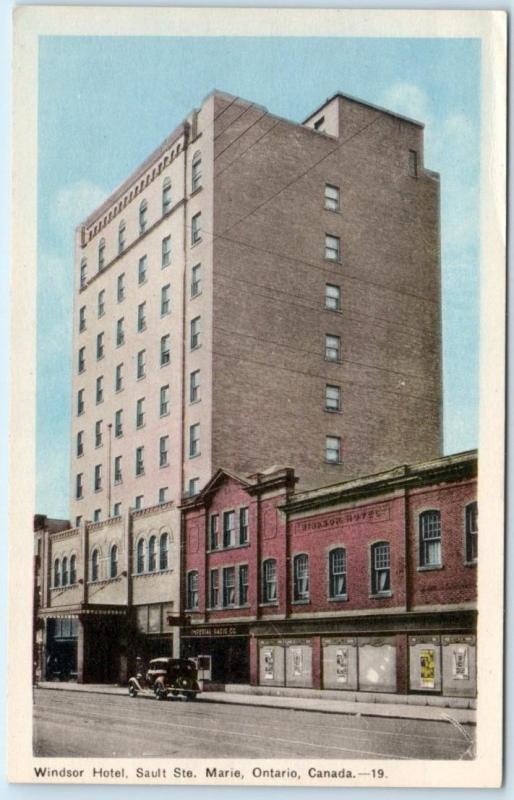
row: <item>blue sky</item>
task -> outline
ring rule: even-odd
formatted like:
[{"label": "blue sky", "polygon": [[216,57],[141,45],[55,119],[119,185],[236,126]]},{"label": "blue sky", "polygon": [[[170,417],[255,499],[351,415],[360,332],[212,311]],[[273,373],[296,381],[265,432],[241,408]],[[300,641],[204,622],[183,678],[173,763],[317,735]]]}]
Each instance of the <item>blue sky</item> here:
[{"label": "blue sky", "polygon": [[39,57],[38,150],[38,252],[37,461],[37,512],[60,517],[68,517],[73,237],[74,226],[126,177],[214,87],[265,105],[271,112],[299,122],[337,90],[425,121],[425,166],[441,173],[441,197],[445,450],[446,454],[478,446],[479,229],[480,49],[479,40],[421,39],[321,38],[41,37]]}]

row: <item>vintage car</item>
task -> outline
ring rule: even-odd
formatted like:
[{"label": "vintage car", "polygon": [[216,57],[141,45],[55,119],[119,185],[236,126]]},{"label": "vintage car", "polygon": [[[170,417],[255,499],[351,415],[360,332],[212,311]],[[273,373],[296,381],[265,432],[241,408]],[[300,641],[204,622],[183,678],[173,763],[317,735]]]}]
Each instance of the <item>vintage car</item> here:
[{"label": "vintage car", "polygon": [[129,680],[128,689],[130,697],[136,697],[139,693],[146,694],[153,694],[160,700],[165,700],[170,695],[174,697],[182,696],[189,700],[194,700],[201,690],[198,682],[195,662],[189,659],[177,659],[166,657],[150,660],[146,674],[142,671],[141,664],[136,666],[136,675]]}]

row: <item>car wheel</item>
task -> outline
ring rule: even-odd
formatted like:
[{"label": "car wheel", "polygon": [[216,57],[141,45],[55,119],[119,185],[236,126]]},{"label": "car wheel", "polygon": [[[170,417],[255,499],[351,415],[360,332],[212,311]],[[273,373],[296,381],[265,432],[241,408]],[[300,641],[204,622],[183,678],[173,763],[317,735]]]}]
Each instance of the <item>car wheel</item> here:
[{"label": "car wheel", "polygon": [[155,688],[155,693],[157,697],[158,700],[162,701],[167,699],[167,694],[166,690],[162,684],[158,684]]},{"label": "car wheel", "polygon": [[136,697],[138,693],[137,689],[136,688],[133,684],[129,684],[128,691],[130,697]]}]

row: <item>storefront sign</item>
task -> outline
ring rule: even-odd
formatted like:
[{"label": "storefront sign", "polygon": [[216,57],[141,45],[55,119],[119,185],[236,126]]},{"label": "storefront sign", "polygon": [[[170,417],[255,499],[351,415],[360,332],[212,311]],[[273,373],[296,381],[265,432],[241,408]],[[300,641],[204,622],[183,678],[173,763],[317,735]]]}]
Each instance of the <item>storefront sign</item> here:
[{"label": "storefront sign", "polygon": [[469,648],[465,645],[455,647],[453,654],[453,678],[460,680],[469,680]]},{"label": "storefront sign", "polygon": [[183,636],[196,638],[215,637],[245,636],[249,635],[249,626],[240,626],[220,625],[218,626],[201,626],[188,628],[184,629]]},{"label": "storefront sign", "polygon": [[264,680],[273,680],[274,676],[274,654],[273,649],[266,649],[263,654],[264,668]]},{"label": "storefront sign", "polygon": [[420,651],[420,683],[423,688],[434,688],[435,684],[435,651],[432,649],[424,649]]},{"label": "storefront sign", "polygon": [[342,648],[338,648],[336,652],[336,679],[338,683],[342,683],[346,684],[348,681],[348,650],[347,646]]},{"label": "storefront sign", "polygon": [[374,523],[389,520],[390,516],[390,510],[388,504],[382,504],[367,508],[359,508],[349,511],[341,512],[312,519],[300,521],[296,523],[296,527],[299,532],[304,532],[320,530],[325,530],[351,524],[362,523]]}]

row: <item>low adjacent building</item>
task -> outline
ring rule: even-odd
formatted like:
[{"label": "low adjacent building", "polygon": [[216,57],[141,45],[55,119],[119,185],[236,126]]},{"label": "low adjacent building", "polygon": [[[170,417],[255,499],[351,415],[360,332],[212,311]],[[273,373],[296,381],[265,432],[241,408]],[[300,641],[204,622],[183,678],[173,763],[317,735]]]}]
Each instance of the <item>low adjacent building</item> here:
[{"label": "low adjacent building", "polygon": [[182,630],[182,654],[202,659],[213,682],[397,693],[416,692],[472,697],[476,692],[476,574],[477,552],[476,452],[468,452],[393,470],[312,491],[294,493],[295,477],[292,469],[274,469],[245,478],[220,469],[197,497],[183,505],[184,568],[183,602],[188,623]]}]

